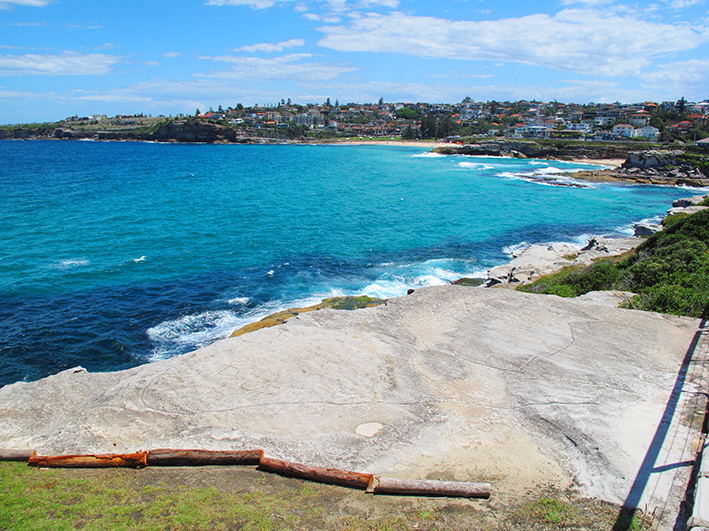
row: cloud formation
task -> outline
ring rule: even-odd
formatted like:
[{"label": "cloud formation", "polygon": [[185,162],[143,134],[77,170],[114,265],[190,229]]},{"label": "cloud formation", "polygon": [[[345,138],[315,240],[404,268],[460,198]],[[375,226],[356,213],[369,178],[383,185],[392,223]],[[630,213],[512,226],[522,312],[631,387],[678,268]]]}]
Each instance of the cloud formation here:
[{"label": "cloud formation", "polygon": [[208,74],[196,74],[200,77],[227,78],[258,81],[281,80],[316,82],[325,81],[335,78],[342,74],[356,70],[358,68],[344,65],[314,62],[301,62],[302,60],[312,58],[311,54],[301,53],[303,54],[291,54],[273,58],[267,58],[234,56],[202,57],[202,59],[210,59],[214,61],[230,63],[232,67],[225,70],[221,70]]},{"label": "cloud formation", "polygon": [[555,15],[537,14],[520,17],[488,21],[455,21],[434,17],[412,16],[402,13],[384,15],[372,13],[353,19],[348,25],[319,27],[325,35],[318,44],[324,47],[343,52],[387,52],[427,58],[442,58],[462,60],[481,60],[520,63],[594,75],[613,76],[637,75],[648,64],[650,58],[664,54],[689,50],[709,41],[709,30],[705,25],[667,24],[644,20],[635,16],[591,9],[565,9]]},{"label": "cloud formation", "polygon": [[264,52],[269,53],[282,51],[286,48],[290,48],[304,46],[306,40],[302,39],[292,39],[277,43],[264,43],[244,46],[236,49],[233,51],[250,53],[255,52]]},{"label": "cloud formation", "polygon": [[[331,11],[343,11],[347,9],[354,9],[380,7],[396,8],[399,4],[399,0],[357,0],[353,2],[346,0],[319,0],[319,2],[327,5]],[[296,0],[208,0],[206,4],[219,6],[228,5],[242,5],[249,6],[255,9],[264,9],[277,4],[283,4],[295,1]],[[297,11],[303,11],[302,4],[295,7]]]},{"label": "cloud formation", "polygon": [[14,5],[18,5],[38,7],[43,7],[49,4],[51,0],[0,0],[0,9],[9,9]]},{"label": "cloud formation", "polygon": [[114,64],[120,61],[121,57],[97,53],[84,55],[73,52],[65,52],[59,55],[47,55],[33,54],[0,56],[0,76],[39,75],[62,76],[85,75],[101,75],[108,74]]}]

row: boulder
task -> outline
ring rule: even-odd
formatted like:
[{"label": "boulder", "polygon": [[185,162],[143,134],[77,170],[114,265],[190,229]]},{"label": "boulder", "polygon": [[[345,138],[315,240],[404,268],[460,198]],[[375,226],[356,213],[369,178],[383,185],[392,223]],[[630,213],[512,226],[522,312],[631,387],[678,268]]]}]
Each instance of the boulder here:
[{"label": "boulder", "polygon": [[663,229],[663,226],[659,224],[649,223],[638,223],[633,226],[634,228],[634,233],[635,237],[648,237],[657,232]]}]

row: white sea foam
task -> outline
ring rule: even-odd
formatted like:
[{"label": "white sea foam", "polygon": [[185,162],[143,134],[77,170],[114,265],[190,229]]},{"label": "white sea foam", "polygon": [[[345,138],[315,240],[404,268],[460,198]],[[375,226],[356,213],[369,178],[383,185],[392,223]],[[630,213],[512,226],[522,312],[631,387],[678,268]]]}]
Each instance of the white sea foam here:
[{"label": "white sea foam", "polygon": [[404,295],[410,289],[447,284],[462,277],[478,277],[483,278],[487,268],[480,266],[477,262],[455,259],[436,259],[419,263],[403,264],[385,271],[373,282],[363,287],[361,291],[370,296],[381,298],[390,298]]},{"label": "white sea foam", "polygon": [[87,259],[69,259],[65,260],[62,260],[53,265],[55,268],[66,269],[88,265],[91,262]]},{"label": "white sea foam", "polygon": [[645,218],[637,222],[629,223],[631,224],[616,227],[615,230],[617,234],[626,237],[631,237],[635,235],[635,225],[640,224],[660,224],[664,218],[664,216],[658,216],[660,215],[649,218]]},{"label": "white sea foam", "polygon": [[188,315],[175,320],[166,321],[145,331],[154,345],[149,361],[157,361],[169,357],[177,352],[185,352],[197,349],[218,339],[226,338],[235,330],[239,328],[239,319],[234,313],[227,311],[209,311],[194,315]]},{"label": "white sea foam", "polygon": [[447,156],[445,155],[433,152],[427,152],[425,153],[424,153],[412,155],[412,157],[421,158],[439,158]]},{"label": "white sea foam", "polygon": [[574,179],[568,176],[566,171],[556,168],[550,167],[548,168],[541,168],[532,172],[501,172],[495,175],[504,178],[514,180],[520,180],[534,184],[549,186],[570,186],[582,188],[596,188],[597,184],[585,181]]},{"label": "white sea foam", "polygon": [[512,256],[512,255],[525,250],[531,246],[528,242],[524,241],[517,244],[512,245],[503,247],[502,249],[505,254]]},{"label": "white sea foam", "polygon": [[479,171],[486,170],[495,169],[495,166],[486,163],[468,162],[461,162],[457,165],[462,168],[478,170]]},{"label": "white sea foam", "polygon": [[135,259],[133,259],[133,262],[142,262],[146,260],[146,256],[144,255],[139,258]]},{"label": "white sea foam", "polygon": [[248,304],[252,298],[248,297],[237,297],[235,298],[229,299],[228,298],[227,303],[231,305],[239,305],[244,306]]}]

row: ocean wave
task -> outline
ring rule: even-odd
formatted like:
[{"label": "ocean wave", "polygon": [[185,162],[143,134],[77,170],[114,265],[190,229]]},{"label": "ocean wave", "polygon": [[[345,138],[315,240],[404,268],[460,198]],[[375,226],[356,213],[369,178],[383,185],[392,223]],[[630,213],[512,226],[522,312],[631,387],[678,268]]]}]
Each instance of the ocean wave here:
[{"label": "ocean wave", "polygon": [[619,226],[615,228],[615,232],[619,235],[625,237],[633,237],[635,234],[635,225],[640,224],[653,224],[658,225],[664,220],[664,215],[660,215],[649,218],[646,218],[639,221],[635,222],[625,225]]},{"label": "ocean wave", "polygon": [[512,256],[531,247],[531,244],[525,241],[519,243],[508,246],[503,247],[502,250],[506,255]]},{"label": "ocean wave", "polygon": [[495,166],[486,163],[466,162],[460,162],[458,165],[459,167],[469,169],[474,169],[479,171],[495,169]]},{"label": "ocean wave", "polygon": [[65,260],[61,260],[53,264],[53,267],[59,269],[67,269],[76,267],[87,266],[91,262],[87,259],[67,259]]},{"label": "ocean wave", "polygon": [[242,320],[234,312],[223,311],[209,311],[193,315],[184,316],[178,319],[163,322],[147,330],[147,335],[154,346],[149,361],[157,361],[200,348],[217,340],[228,337],[233,331],[239,328]]},{"label": "ocean wave", "polygon": [[439,153],[431,152],[427,152],[425,153],[424,153],[412,155],[412,157],[419,158],[438,158],[445,157],[447,156]]},{"label": "ocean wave", "polygon": [[508,171],[496,173],[496,176],[512,180],[520,180],[534,184],[549,186],[556,186],[582,188],[592,189],[598,186],[596,183],[575,179],[567,175],[568,171],[550,167],[530,172],[514,172]]},{"label": "ocean wave", "polygon": [[234,297],[236,298],[229,299],[227,300],[227,304],[236,306],[237,305],[245,306],[246,305],[251,301],[251,297]]}]

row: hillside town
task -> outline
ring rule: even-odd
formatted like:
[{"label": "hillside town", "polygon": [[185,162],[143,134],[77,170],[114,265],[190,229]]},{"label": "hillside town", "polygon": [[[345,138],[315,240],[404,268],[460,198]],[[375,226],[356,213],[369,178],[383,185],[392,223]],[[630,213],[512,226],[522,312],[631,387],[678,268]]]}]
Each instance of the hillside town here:
[{"label": "hillside town", "polygon": [[286,128],[296,125],[338,133],[347,136],[400,136],[404,138],[438,138],[475,135],[502,136],[510,138],[567,138],[603,140],[638,138],[649,140],[675,140],[689,135],[698,139],[709,137],[709,101],[695,103],[686,101],[631,104],[594,104],[582,105],[535,101],[503,102],[476,102],[466,97],[460,104],[399,103],[357,104],[331,104],[329,99],[322,105],[301,106],[282,101],[277,106],[245,108],[240,106],[195,114],[202,120],[223,121],[231,125],[245,127]]},{"label": "hillside town", "polygon": [[202,111],[198,108],[192,115],[152,116],[143,114],[108,116],[100,114],[82,117],[75,115],[55,123],[13,125],[0,128],[0,138],[35,138],[39,137],[117,139],[147,139],[160,127],[211,125],[224,128],[227,141],[246,141],[250,139],[295,140],[304,141],[340,138],[359,139],[442,139],[455,142],[464,137],[482,136],[515,139],[557,139],[599,141],[626,141],[700,143],[709,137],[709,100],[690,102],[685,100],[623,104],[592,103],[588,104],[531,101],[503,102],[493,101],[479,102],[467,97],[459,104],[387,103],[381,99],[375,104],[331,102],[329,98],[324,103],[302,105],[283,99],[279,103],[246,107],[241,104]]}]

